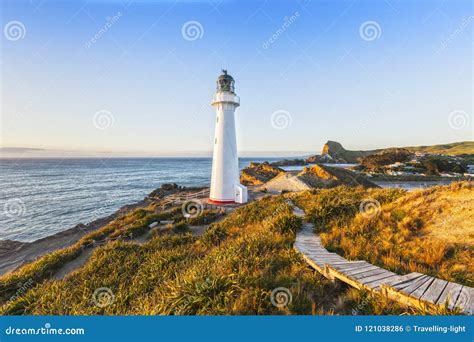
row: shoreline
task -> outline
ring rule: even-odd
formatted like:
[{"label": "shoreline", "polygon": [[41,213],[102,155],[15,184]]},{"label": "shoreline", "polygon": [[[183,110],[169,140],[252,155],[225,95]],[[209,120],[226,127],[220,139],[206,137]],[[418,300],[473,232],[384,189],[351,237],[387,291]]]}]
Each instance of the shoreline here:
[{"label": "shoreline", "polygon": [[95,220],[87,224],[80,223],[71,228],[65,230],[43,238],[30,242],[22,242],[15,240],[0,240],[0,276],[16,270],[25,264],[29,263],[44,255],[53,251],[71,246],[78,241],[85,235],[103,227],[117,218],[137,208],[143,207],[150,203],[147,195],[143,200],[130,204],[125,205],[121,207],[113,213],[107,216]]},{"label": "shoreline", "polygon": [[[0,240],[0,276],[16,270],[25,264],[29,263],[44,255],[63,248],[69,247],[78,241],[84,236],[108,224],[117,218],[137,208],[145,207],[152,202],[171,194],[184,191],[190,191],[201,189],[201,187],[180,187],[175,184],[170,188],[165,185],[152,191],[140,201],[122,206],[112,214],[95,220],[87,224],[80,223],[66,230],[39,239],[31,242],[23,242],[15,240]],[[422,176],[418,177],[406,176],[389,176],[387,177],[371,177],[370,180],[383,183],[412,182],[439,182],[439,185],[461,180],[457,178],[433,176]]]},{"label": "shoreline", "polygon": [[189,187],[179,186],[175,183],[169,184],[166,183],[152,191],[140,201],[122,206],[113,213],[109,215],[95,220],[87,224],[80,223],[71,228],[65,230],[39,239],[31,242],[24,242],[13,240],[0,240],[0,276],[2,276],[16,270],[25,264],[27,264],[45,255],[60,249],[66,248],[74,244],[84,236],[105,226],[117,218],[127,214],[134,209],[146,207],[154,201],[158,201],[169,195],[184,192],[202,190],[203,187]]}]

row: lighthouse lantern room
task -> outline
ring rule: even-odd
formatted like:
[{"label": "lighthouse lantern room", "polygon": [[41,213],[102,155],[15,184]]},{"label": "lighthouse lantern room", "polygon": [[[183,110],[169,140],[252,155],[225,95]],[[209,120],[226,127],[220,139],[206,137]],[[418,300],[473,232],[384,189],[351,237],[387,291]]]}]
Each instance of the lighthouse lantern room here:
[{"label": "lighthouse lantern room", "polygon": [[217,89],[213,99],[212,104],[216,109],[216,122],[211,181],[210,194],[209,203],[222,204],[247,203],[247,188],[240,183],[236,137],[235,120],[234,116],[236,108],[240,105],[240,99],[235,93],[235,81],[224,69],[217,80]]}]

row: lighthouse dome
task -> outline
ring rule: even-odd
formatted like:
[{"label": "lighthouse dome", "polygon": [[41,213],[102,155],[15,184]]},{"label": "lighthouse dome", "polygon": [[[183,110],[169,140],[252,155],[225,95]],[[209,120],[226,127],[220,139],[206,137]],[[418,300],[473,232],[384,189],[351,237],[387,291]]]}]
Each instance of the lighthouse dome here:
[{"label": "lighthouse dome", "polygon": [[234,93],[234,84],[235,82],[232,76],[228,75],[227,70],[222,70],[222,74],[218,77],[217,82],[217,91],[225,91],[229,92]]}]

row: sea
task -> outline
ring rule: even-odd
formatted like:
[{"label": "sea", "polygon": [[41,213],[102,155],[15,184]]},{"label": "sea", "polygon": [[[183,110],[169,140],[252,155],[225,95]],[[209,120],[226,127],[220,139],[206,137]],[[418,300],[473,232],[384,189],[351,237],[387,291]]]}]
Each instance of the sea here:
[{"label": "sea", "polygon": [[[94,220],[111,214],[124,205],[138,202],[151,192],[165,183],[174,183],[185,186],[208,186],[210,181],[212,158],[118,158],[42,159],[0,159],[0,241],[6,239],[29,242],[69,229],[80,223],[88,223]],[[274,158],[240,158],[240,167],[248,166],[251,161],[261,162],[278,160]]]},{"label": "sea", "polygon": [[[40,159],[0,159],[0,240],[10,239],[25,242],[31,242],[71,228],[80,223],[88,223],[96,219],[107,216],[126,204],[138,202],[151,192],[165,183],[174,183],[185,186],[209,186],[212,162],[212,158],[116,158],[50,159],[42,158]],[[240,168],[247,166],[253,161],[257,162],[281,160],[283,158],[240,158]],[[419,185],[395,184],[379,184],[383,186],[394,186],[408,188]],[[303,166],[285,168],[289,170],[302,169]]]}]

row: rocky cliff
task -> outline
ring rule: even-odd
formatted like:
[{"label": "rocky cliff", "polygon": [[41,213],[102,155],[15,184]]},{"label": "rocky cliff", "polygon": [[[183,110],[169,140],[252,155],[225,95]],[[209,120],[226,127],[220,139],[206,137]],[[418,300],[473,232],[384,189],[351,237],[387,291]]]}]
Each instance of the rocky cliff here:
[{"label": "rocky cliff", "polygon": [[347,150],[338,142],[334,141],[327,141],[324,145],[322,151],[322,157],[327,156],[332,157],[330,158],[339,163],[357,163],[364,157],[379,152],[380,150],[355,151]]},{"label": "rocky cliff", "polygon": [[241,184],[246,185],[259,185],[264,183],[270,180],[280,174],[286,172],[282,169],[272,165],[267,162],[261,163],[256,163],[252,162],[249,167],[244,168],[241,173],[240,180]]}]

